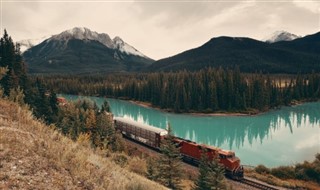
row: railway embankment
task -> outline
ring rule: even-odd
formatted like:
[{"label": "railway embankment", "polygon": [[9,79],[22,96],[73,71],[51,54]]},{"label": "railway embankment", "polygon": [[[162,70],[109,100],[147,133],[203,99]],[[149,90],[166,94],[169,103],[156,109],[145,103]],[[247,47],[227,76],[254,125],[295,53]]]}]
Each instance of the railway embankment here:
[{"label": "railway embankment", "polygon": [[[303,189],[318,190],[320,187],[317,183],[310,181],[306,181],[295,179],[281,179],[266,173],[256,172],[257,168],[253,167],[245,167],[245,173],[244,173],[246,181],[241,182],[236,180],[226,179],[227,186],[231,189],[236,190],[256,190],[267,189],[272,190],[276,189],[280,190],[297,189]],[[160,152],[153,150],[146,146],[140,143],[138,143],[129,139],[126,139],[126,142],[129,152],[133,155],[141,157],[150,158],[150,157],[155,158],[159,156]],[[193,185],[193,181],[197,178],[198,174],[198,168],[187,163],[183,163],[184,172],[186,175],[184,176],[183,183],[185,189],[192,189]]]}]

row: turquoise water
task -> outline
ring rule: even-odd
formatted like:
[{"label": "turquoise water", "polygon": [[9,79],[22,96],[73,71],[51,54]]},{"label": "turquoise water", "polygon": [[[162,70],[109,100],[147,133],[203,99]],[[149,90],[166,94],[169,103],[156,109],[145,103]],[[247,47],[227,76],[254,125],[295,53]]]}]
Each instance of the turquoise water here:
[{"label": "turquoise water", "polygon": [[[169,121],[176,136],[202,143],[217,146],[223,149],[227,149],[235,151],[237,156],[241,159],[242,164],[255,166],[261,164],[271,167],[282,165],[289,165],[306,160],[313,161],[315,153],[320,153],[320,102],[306,103],[301,105],[290,107],[286,107],[256,116],[198,116],[183,114],[175,114],[162,112],[155,109],[143,107],[127,101],[108,99],[112,112],[115,116],[132,118],[137,121],[149,124],[157,127],[164,128]],[[106,98],[88,97],[96,102],[98,106],[102,104]],[[63,95],[69,100],[75,100],[80,96]]]}]

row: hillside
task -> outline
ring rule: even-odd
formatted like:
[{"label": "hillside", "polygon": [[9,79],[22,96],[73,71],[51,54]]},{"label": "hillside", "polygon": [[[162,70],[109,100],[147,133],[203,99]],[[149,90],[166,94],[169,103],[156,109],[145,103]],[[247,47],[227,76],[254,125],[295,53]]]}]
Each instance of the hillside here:
[{"label": "hillside", "polygon": [[94,32],[86,28],[77,28],[77,27],[53,36],[32,47],[23,53],[23,57],[28,66],[28,72],[38,74],[80,74],[122,72],[135,71],[153,62],[153,60],[149,58],[125,42],[119,37],[112,39],[107,34]]},{"label": "hillside", "polygon": [[80,141],[76,143],[49,127],[44,125],[38,121],[34,120],[30,111],[20,107],[13,103],[0,99],[0,154],[1,160],[0,185],[0,189],[147,189],[165,189],[165,188],[140,176],[130,172],[122,168],[111,161],[96,154],[84,143]]},{"label": "hillside", "polygon": [[261,71],[267,73],[308,73],[313,71],[320,72],[320,58],[319,54],[320,50],[320,32],[315,34],[289,41],[281,41],[274,43],[269,43],[247,38],[243,38],[223,37],[213,38],[203,45],[197,48],[186,51],[171,57],[159,60],[150,65],[146,70],[151,71],[163,71],[192,70],[198,70],[207,67],[216,67],[230,68],[239,67],[242,72],[257,72]]}]

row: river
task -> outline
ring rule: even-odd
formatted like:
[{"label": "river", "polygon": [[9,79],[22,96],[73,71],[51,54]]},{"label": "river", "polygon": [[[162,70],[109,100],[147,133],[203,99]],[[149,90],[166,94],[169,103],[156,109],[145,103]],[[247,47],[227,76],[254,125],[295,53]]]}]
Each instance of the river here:
[{"label": "river", "polygon": [[[167,123],[171,125],[175,135],[187,139],[200,143],[211,145],[230,150],[235,151],[237,156],[241,159],[242,164],[254,166],[261,164],[271,167],[283,165],[291,165],[305,160],[312,161],[316,153],[320,153],[320,102],[312,102],[290,107],[283,107],[278,110],[273,110],[266,113],[253,116],[199,116],[184,114],[165,113],[156,109],[143,107],[127,101],[112,99],[107,99],[110,105],[112,113],[116,116],[121,117],[126,117],[141,122],[161,128],[165,128]],[[95,101],[99,107],[106,99],[95,97],[86,97]],[[76,100],[81,96],[63,95],[68,100]]]}]

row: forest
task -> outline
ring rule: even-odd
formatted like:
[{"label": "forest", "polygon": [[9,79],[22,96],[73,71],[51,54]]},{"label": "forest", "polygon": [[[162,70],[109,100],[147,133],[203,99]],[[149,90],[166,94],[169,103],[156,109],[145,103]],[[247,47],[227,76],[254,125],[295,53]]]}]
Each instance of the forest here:
[{"label": "forest", "polygon": [[155,107],[178,113],[199,112],[203,113],[226,112],[236,112],[250,114],[254,114],[284,105],[289,105],[303,101],[314,101],[320,99],[320,74],[316,73],[291,75],[271,75],[259,73],[251,74],[241,73],[239,69],[206,68],[199,71],[192,72],[188,71],[171,72],[167,73],[159,72],[155,73],[123,74],[112,74],[105,76],[58,76],[34,77],[33,80],[40,80],[44,82],[48,88],[53,88],[56,92],[68,94],[107,97],[146,102],[150,103]]}]

